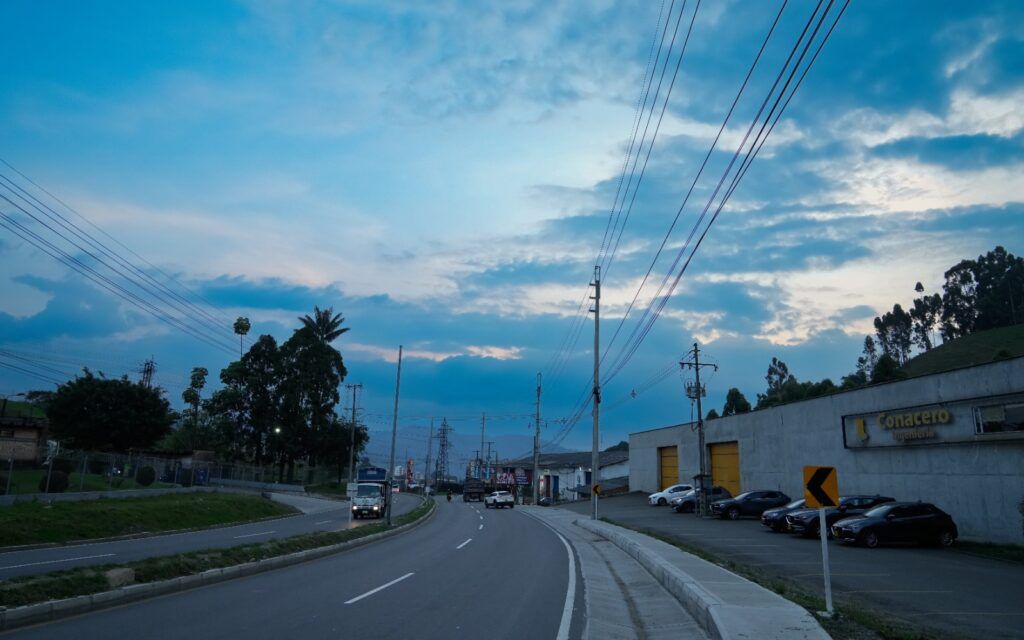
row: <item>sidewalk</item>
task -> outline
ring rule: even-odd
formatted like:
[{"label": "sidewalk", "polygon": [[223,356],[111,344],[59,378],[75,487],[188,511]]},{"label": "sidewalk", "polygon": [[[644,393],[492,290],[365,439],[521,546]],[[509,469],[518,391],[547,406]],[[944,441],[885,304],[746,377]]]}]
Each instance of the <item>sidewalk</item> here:
[{"label": "sidewalk", "polygon": [[524,512],[546,523],[568,540],[578,556],[584,584],[586,615],[583,638],[598,640],[673,640],[682,639],[705,640],[708,636],[680,603],[658,583],[650,573],[613,543],[573,524],[580,516],[562,510],[527,506],[522,508]]},{"label": "sidewalk", "polygon": [[586,638],[747,638],[827,640],[830,636],[806,610],[768,590],[720,567],[654,538],[561,509],[528,508],[528,513],[545,521],[570,541],[579,556],[585,585],[587,613]]}]

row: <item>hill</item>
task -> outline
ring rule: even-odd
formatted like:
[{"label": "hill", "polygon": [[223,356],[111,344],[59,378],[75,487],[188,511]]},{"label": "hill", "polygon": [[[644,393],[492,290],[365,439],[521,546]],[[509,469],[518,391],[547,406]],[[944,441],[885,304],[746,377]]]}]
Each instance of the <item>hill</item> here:
[{"label": "hill", "polygon": [[11,400],[6,400],[6,405],[4,399],[0,399],[0,407],[2,407],[4,417],[21,417],[44,418],[46,414],[43,410],[36,406],[27,402]]},{"label": "hill", "polygon": [[992,362],[1002,352],[1006,352],[1011,357],[1024,356],[1024,323],[1012,326],[977,332],[941,345],[911,359],[902,369],[909,377],[919,376]]}]

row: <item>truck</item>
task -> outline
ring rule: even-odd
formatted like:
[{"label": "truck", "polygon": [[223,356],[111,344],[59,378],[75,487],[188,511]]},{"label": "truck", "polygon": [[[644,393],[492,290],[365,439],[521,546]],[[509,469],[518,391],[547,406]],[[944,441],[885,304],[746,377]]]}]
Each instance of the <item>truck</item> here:
[{"label": "truck", "polygon": [[482,501],[486,490],[485,484],[482,480],[475,478],[465,478],[463,485],[463,498],[464,502],[475,501]]},{"label": "truck", "polygon": [[384,516],[391,496],[386,470],[379,468],[359,468],[355,490],[350,494],[352,498],[352,516],[358,519],[364,517],[380,518]]}]

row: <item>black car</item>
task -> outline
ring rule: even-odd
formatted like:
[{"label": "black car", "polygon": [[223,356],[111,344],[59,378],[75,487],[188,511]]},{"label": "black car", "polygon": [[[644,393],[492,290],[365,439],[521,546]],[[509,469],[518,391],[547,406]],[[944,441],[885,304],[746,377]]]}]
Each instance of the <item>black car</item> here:
[{"label": "black car", "polygon": [[873,549],[882,543],[911,543],[936,544],[946,547],[951,546],[958,537],[958,529],[951,516],[930,503],[893,502],[876,507],[863,514],[841,519],[831,527],[833,535],[839,542],[861,544]]},{"label": "black car", "polygon": [[[882,504],[894,502],[895,498],[876,495],[841,496],[839,506],[826,509],[826,531],[830,531],[831,525],[848,516],[862,514],[873,508]],[[807,537],[813,537],[820,536],[819,509],[805,509],[789,513],[785,518],[788,530],[793,533],[797,533]]]},{"label": "black car", "polygon": [[719,517],[735,520],[744,515],[751,516],[760,516],[766,510],[783,506],[792,501],[785,493],[777,491],[749,491],[738,495],[731,499],[718,501],[711,504],[712,514]]},{"label": "black car", "polygon": [[[670,503],[673,510],[677,513],[693,513],[696,509],[699,491],[695,489],[687,492],[681,496],[673,499]],[[732,496],[728,490],[720,486],[713,486],[709,496],[709,501],[713,502],[731,498]]]},{"label": "black car", "polygon": [[776,532],[782,532],[787,530],[786,516],[791,513],[805,508],[806,502],[803,498],[791,502],[785,506],[765,511],[761,517],[762,524],[767,527]]}]

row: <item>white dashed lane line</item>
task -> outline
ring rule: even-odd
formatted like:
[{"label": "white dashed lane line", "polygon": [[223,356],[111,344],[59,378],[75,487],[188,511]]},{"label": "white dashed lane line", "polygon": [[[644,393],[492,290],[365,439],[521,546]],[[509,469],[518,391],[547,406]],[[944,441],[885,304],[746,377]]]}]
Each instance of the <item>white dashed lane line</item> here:
[{"label": "white dashed lane line", "polygon": [[362,594],[347,601],[343,604],[349,605],[359,601],[365,598],[402,581],[414,575],[414,572],[410,572],[396,579]]},{"label": "white dashed lane line", "polygon": [[471,542],[474,539],[470,538],[469,538],[457,546],[456,549],[461,549]]},{"label": "white dashed lane line", "polygon": [[26,567],[31,566],[51,564],[81,560],[91,559],[114,556],[114,553],[108,553],[106,554],[84,556],[54,560],[36,562],[23,564],[0,567],[0,570],[6,570]]},{"label": "white dashed lane line", "polygon": [[234,539],[245,538],[259,536],[272,534],[277,531],[267,531],[265,532],[260,532],[235,536]]}]

